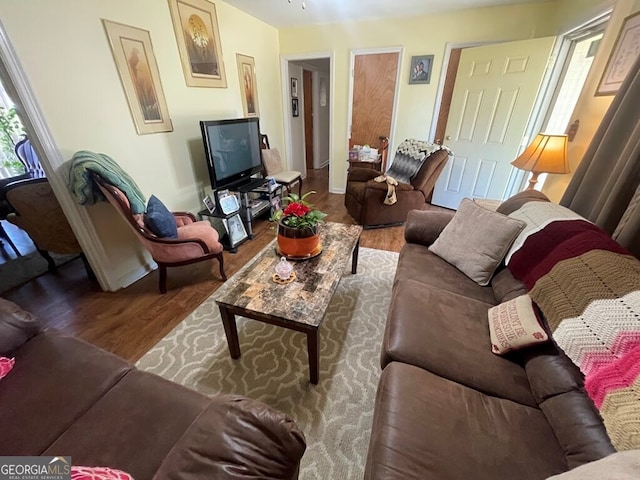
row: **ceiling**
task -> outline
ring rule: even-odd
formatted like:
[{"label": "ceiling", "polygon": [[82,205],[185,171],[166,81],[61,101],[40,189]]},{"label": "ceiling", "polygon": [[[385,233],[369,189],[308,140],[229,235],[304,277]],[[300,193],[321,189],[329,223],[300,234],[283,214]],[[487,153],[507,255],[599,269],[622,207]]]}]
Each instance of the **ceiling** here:
[{"label": "ceiling", "polygon": [[540,3],[549,0],[370,0],[304,0],[307,8],[301,9],[302,0],[271,0],[224,0],[229,4],[275,27],[300,26],[304,25],[348,22],[380,19],[392,17],[403,17],[470,8],[522,3]]}]

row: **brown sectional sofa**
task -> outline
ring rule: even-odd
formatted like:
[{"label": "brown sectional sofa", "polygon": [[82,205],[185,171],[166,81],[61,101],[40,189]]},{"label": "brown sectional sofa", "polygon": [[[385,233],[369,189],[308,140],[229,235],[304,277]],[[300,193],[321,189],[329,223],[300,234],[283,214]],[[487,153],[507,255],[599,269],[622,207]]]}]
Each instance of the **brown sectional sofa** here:
[{"label": "brown sectional sofa", "polygon": [[[487,311],[493,306],[526,293],[525,287],[505,268],[494,276],[489,286],[480,286],[430,251],[428,247],[452,218],[454,214],[413,210],[408,216],[405,233],[406,243],[400,254],[382,349],[381,363],[383,368],[378,390],[365,475],[365,479],[401,479],[440,480],[501,479],[540,480],[615,452],[599,415],[583,388],[583,376],[569,359],[551,343],[525,349],[500,357],[491,353]],[[538,194],[530,199],[525,193],[518,200],[547,200]]]},{"label": "brown sectional sofa", "polygon": [[297,479],[299,463],[305,449],[304,436],[291,419],[259,402],[237,396],[223,395],[210,398],[154,375],[140,371],[120,358],[80,340],[39,331],[36,319],[10,302],[0,299],[0,355],[15,357],[16,363],[12,371],[0,381],[0,425],[4,426],[0,440],[0,455],[71,455],[74,465],[111,467],[130,473],[136,480],[155,479],[256,479]]}]

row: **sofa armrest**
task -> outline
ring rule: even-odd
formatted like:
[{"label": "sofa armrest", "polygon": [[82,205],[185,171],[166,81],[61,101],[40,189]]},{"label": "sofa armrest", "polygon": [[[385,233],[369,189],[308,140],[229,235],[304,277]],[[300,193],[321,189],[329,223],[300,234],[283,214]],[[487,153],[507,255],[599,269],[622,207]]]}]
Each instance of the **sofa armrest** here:
[{"label": "sofa armrest", "polygon": [[380,172],[372,169],[359,167],[356,167],[349,170],[347,178],[347,182],[352,181],[362,182],[366,182],[380,175]]},{"label": "sofa armrest", "polygon": [[169,453],[156,473],[153,479],[192,480],[202,478],[222,480],[259,479],[294,479],[298,477],[299,464],[306,447],[304,436],[292,419],[260,402],[234,395],[219,395],[214,397],[206,408],[193,423]]},{"label": "sofa armrest", "polygon": [[40,331],[40,326],[36,317],[30,313],[24,310],[13,302],[0,298],[0,356],[5,356],[9,355],[20,347],[27,341],[34,336]]},{"label": "sofa armrest", "polygon": [[432,211],[412,210],[408,213],[405,228],[405,240],[409,243],[421,244],[427,246],[431,245],[454,216],[454,212],[440,212]]}]

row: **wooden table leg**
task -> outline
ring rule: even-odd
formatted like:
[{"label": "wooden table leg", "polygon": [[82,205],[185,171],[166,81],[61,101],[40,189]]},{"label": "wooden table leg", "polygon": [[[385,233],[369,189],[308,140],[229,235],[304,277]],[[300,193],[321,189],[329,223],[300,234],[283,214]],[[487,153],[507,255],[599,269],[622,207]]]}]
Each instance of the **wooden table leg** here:
[{"label": "wooden table leg", "polygon": [[352,268],[351,273],[356,275],[357,271],[358,257],[359,251],[359,247],[360,239],[358,239],[354,248],[352,255]]},{"label": "wooden table leg", "polygon": [[235,315],[222,305],[219,305],[222,320],[224,328],[231,357],[234,359],[238,359],[241,355],[237,330]]},{"label": "wooden table leg", "polygon": [[314,328],[314,329],[306,333],[307,337],[308,353],[310,376],[310,383],[317,385],[319,380],[319,328]]}]

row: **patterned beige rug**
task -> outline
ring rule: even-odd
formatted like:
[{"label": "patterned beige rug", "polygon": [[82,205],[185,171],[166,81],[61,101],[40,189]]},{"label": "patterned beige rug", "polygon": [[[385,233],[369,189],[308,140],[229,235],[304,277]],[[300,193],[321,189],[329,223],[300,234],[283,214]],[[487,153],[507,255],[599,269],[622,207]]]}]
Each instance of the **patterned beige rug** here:
[{"label": "patterned beige rug", "polygon": [[380,372],[379,355],[398,253],[361,248],[357,275],[351,275],[349,264],[334,296],[321,328],[320,381],[317,386],[309,384],[306,342],[304,334],[241,318],[237,320],[242,357],[235,361],[230,358],[214,294],[144,356],[136,364],[139,368],[155,373],[206,394],[236,393],[260,400],[292,416],[306,435],[307,450],[302,460],[300,479],[362,479],[370,432],[376,388]]}]

